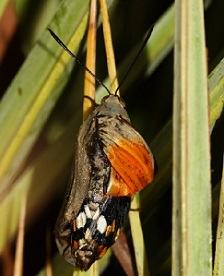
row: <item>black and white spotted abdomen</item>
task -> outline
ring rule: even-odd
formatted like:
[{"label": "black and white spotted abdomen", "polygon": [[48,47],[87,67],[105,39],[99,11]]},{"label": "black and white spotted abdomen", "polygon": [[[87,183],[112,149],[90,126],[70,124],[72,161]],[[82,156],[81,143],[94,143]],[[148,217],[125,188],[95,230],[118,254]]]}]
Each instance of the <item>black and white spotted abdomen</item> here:
[{"label": "black and white spotted abdomen", "polygon": [[72,264],[86,270],[90,267],[93,262],[103,256],[107,250],[116,240],[127,216],[130,205],[130,197],[122,197],[118,198],[105,196],[105,198],[99,203],[93,202],[89,197],[85,200],[77,216],[70,226],[71,228],[71,254],[73,258]]}]

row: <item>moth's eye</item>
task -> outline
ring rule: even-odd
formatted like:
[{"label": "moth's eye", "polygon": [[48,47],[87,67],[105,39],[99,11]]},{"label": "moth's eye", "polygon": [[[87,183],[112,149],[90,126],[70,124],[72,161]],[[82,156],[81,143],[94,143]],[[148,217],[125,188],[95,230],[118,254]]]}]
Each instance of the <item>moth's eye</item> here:
[{"label": "moth's eye", "polygon": [[111,96],[109,95],[105,96],[104,96],[101,101],[101,103],[107,102],[105,101]]}]

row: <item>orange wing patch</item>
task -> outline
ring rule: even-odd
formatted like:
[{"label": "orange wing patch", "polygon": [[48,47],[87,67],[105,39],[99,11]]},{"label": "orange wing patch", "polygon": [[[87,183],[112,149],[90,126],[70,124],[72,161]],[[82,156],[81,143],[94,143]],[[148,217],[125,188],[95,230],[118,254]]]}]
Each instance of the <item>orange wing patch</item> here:
[{"label": "orange wing patch", "polygon": [[107,156],[111,164],[111,174],[110,179],[107,190],[107,195],[118,196],[131,196],[142,189],[153,180],[154,174],[154,164],[153,157],[151,153],[143,143],[138,142],[134,142],[127,139],[119,139],[119,142],[111,145],[107,147]]}]

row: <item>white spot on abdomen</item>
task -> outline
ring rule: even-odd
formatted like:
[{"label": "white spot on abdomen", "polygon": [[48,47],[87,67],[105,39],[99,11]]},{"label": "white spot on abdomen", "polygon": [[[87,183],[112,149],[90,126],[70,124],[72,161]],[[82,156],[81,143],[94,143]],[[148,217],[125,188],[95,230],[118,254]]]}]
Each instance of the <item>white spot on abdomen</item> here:
[{"label": "white spot on abdomen", "polygon": [[107,225],[107,223],[105,217],[102,215],[101,215],[98,220],[97,223],[97,230],[102,234],[106,231]]},{"label": "white spot on abdomen", "polygon": [[76,225],[78,229],[85,226],[86,222],[86,216],[84,212],[82,212],[77,216],[76,221]]}]

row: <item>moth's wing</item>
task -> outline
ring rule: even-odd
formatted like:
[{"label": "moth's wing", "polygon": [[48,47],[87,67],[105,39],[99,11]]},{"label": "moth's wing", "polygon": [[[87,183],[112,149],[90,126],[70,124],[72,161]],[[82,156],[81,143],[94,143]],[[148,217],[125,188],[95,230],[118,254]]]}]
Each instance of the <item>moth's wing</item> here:
[{"label": "moth's wing", "polygon": [[82,132],[79,133],[79,134],[76,152],[75,155],[75,166],[71,179],[71,186],[67,196],[66,213],[67,218],[71,217],[75,217],[78,213],[85,198],[87,194],[89,187],[91,172],[90,160],[85,147],[87,141],[85,140],[85,136],[82,136]]},{"label": "moth's wing", "polygon": [[92,118],[86,120],[80,128],[78,136],[75,154],[75,159],[73,163],[72,173],[70,182],[67,188],[63,204],[59,215],[56,223],[55,232],[56,237],[60,238],[69,236],[69,231],[70,233],[69,227],[70,223],[76,216],[79,211],[84,200],[87,194],[89,188],[91,169],[90,163],[88,155],[86,151],[86,144],[91,134]]},{"label": "moth's wing", "polygon": [[104,151],[111,165],[111,170],[110,179],[107,188],[107,194],[114,196],[131,196],[142,189],[153,180],[154,174],[154,161],[152,153],[141,135],[131,126],[129,122],[117,116],[117,118],[114,118],[104,123],[104,126],[100,134],[104,147]]}]

